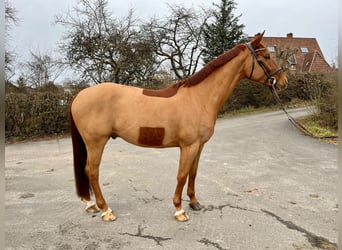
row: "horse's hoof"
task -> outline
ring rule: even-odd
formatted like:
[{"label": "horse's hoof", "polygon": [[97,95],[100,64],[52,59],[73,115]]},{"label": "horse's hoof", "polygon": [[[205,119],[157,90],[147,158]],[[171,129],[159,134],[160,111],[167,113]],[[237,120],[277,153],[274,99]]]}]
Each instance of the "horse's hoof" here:
[{"label": "horse's hoof", "polygon": [[96,204],[95,204],[91,206],[86,208],[86,212],[89,213],[93,214],[96,213],[100,212],[100,210],[97,206]]},{"label": "horse's hoof", "polygon": [[181,210],[176,212],[175,215],[175,219],[180,222],[184,222],[189,220],[190,219],[188,215],[187,215],[183,209]]},{"label": "horse's hoof", "polygon": [[90,201],[83,200],[86,204],[86,206],[85,211],[89,213],[98,213],[100,210],[96,204],[95,202],[90,200]]},{"label": "horse's hoof", "polygon": [[199,211],[204,207],[198,202],[194,203],[190,203],[189,205],[191,208],[192,209],[196,211]]},{"label": "horse's hoof", "polygon": [[109,207],[107,211],[102,213],[101,218],[102,216],[103,221],[110,222],[110,221],[114,221],[116,220],[116,216],[113,214],[111,209]]}]

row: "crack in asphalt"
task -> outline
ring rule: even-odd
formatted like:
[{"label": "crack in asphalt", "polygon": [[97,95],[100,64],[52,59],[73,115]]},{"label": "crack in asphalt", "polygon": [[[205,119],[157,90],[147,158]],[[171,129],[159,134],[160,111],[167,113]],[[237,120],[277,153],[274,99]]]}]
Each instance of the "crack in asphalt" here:
[{"label": "crack in asphalt", "polygon": [[247,208],[246,208],[238,206],[236,206],[229,204],[224,204],[222,205],[216,206],[212,205],[206,206],[208,207],[203,207],[203,210],[201,211],[205,212],[209,211],[218,210],[220,211],[220,218],[222,218],[222,212],[223,208],[228,207],[233,208],[231,209],[236,209],[245,211],[254,212],[258,212]]},{"label": "crack in asphalt", "polygon": [[157,236],[149,235],[143,235],[142,233],[144,229],[144,228],[140,227],[142,226],[140,224],[138,227],[138,232],[136,234],[126,233],[128,232],[122,233],[118,233],[121,235],[126,235],[134,237],[138,237],[148,239],[150,239],[155,241],[157,245],[162,246],[161,242],[173,239],[171,238],[166,238]]},{"label": "crack in asphalt", "polygon": [[136,197],[140,200],[141,200],[146,204],[148,204],[154,201],[163,201],[164,199],[159,198],[153,195],[151,195],[152,194],[146,189],[141,189],[141,190],[135,187],[132,180],[130,179],[127,180],[131,183],[131,185],[132,189],[136,192],[146,193],[147,194],[152,196],[151,197],[152,198],[141,198],[141,197],[137,195]]},{"label": "crack in asphalt", "polygon": [[213,242],[206,238],[203,238],[197,242],[202,243],[207,246],[211,245],[212,246],[220,250],[226,250],[228,249],[224,248],[217,243]]},{"label": "crack in asphalt", "polygon": [[286,226],[288,229],[295,230],[304,234],[304,235],[312,246],[320,249],[333,250],[337,250],[338,248],[336,243],[331,242],[327,239],[323,237],[315,235],[314,233],[310,232],[303,228],[297,225],[290,221],[287,221],[283,219],[277,215],[267,210],[261,209],[262,212],[274,218],[282,224]]},{"label": "crack in asphalt", "polygon": [[143,201],[144,201],[145,204],[148,204],[154,201],[163,201],[164,199],[159,198],[153,195],[152,196],[151,198],[138,198],[141,199]]}]

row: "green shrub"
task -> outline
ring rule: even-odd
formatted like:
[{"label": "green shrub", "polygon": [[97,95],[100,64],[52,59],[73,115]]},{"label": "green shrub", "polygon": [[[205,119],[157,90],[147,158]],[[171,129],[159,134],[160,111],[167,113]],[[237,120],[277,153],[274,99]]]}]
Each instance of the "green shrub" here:
[{"label": "green shrub", "polygon": [[[277,104],[277,103],[272,94],[269,88],[259,83],[254,82],[249,80],[242,80],[235,88],[231,95],[226,102],[222,108],[220,113],[233,112],[231,111],[247,108],[256,108],[272,106]],[[287,102],[291,99],[286,95],[285,91],[280,92],[280,97],[283,102]]]},{"label": "green shrub", "polygon": [[303,74],[298,74],[293,76],[293,80],[296,84],[298,91],[297,96],[304,101],[311,113],[311,116],[322,126],[331,128],[337,131],[338,125],[338,82],[337,75],[333,73],[328,75],[329,74],[311,73],[307,73]]},{"label": "green shrub", "polygon": [[6,140],[13,138],[23,138],[38,137],[57,134],[62,134],[69,131],[68,118],[68,109],[71,98],[72,95],[46,92],[40,92],[32,94],[10,93],[6,94],[6,98],[5,103],[6,107],[5,114],[5,134]]},{"label": "green shrub", "polygon": [[319,120],[321,125],[335,129],[337,132],[338,128],[338,81],[337,77],[328,77],[326,83],[326,90],[322,93],[321,100],[317,103],[317,107],[318,111],[317,116]]}]

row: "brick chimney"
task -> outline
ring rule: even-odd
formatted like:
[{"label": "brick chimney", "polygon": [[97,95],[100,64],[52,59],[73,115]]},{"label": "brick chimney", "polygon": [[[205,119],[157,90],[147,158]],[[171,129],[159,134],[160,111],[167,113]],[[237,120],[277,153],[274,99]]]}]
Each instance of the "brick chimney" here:
[{"label": "brick chimney", "polygon": [[286,37],[289,38],[293,38],[293,33],[291,32],[289,33],[287,33]]}]

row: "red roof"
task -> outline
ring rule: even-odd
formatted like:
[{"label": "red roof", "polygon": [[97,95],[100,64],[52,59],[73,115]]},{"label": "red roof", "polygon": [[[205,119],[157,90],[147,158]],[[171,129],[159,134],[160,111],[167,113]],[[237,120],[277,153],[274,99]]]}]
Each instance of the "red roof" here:
[{"label": "red roof", "polygon": [[306,72],[327,73],[333,71],[332,67],[327,63],[319,46],[316,38],[305,38],[293,37],[293,33],[289,33],[284,37],[263,37],[263,42],[270,50],[273,55],[276,53],[272,52],[272,48],[277,47],[281,50],[289,49],[295,52],[292,58],[287,59],[291,63],[290,70],[296,72]]}]

